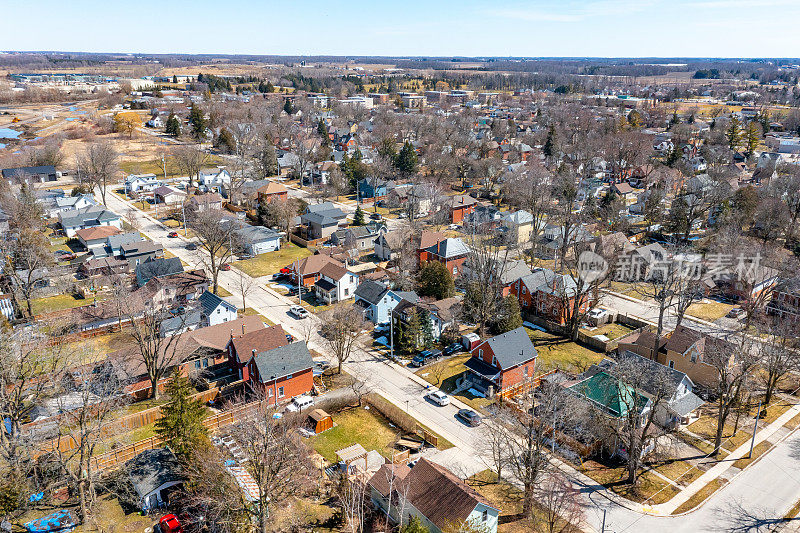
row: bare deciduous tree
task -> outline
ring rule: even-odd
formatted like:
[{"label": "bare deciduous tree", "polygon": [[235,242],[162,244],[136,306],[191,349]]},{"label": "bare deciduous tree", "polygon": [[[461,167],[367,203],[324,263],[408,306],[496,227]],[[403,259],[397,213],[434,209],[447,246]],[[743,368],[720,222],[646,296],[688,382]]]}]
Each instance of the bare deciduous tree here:
[{"label": "bare deciduous tree", "polygon": [[119,172],[119,167],[118,162],[119,154],[109,142],[100,142],[91,144],[83,153],[78,156],[79,166],[83,168],[85,173],[87,182],[99,190],[103,204],[106,204],[106,198],[108,187],[116,178]]},{"label": "bare deciduous tree", "polygon": [[225,219],[223,212],[217,209],[210,209],[206,208],[192,213],[187,213],[187,224],[193,231],[197,237],[198,243],[197,257],[211,273],[214,294],[218,291],[218,278],[222,265],[229,261],[240,246],[240,240],[234,229],[234,225]]},{"label": "bare deciduous tree", "polygon": [[325,311],[320,315],[321,327],[321,334],[331,352],[338,363],[338,373],[342,372],[342,366],[349,358],[353,349],[363,334],[365,325],[363,316],[352,304],[340,303]]},{"label": "bare deciduous tree", "polygon": [[174,148],[172,153],[181,172],[186,173],[188,178],[188,185],[187,190],[192,188],[195,179],[198,175],[200,171],[210,160],[210,156],[197,146],[189,145],[181,145]]}]

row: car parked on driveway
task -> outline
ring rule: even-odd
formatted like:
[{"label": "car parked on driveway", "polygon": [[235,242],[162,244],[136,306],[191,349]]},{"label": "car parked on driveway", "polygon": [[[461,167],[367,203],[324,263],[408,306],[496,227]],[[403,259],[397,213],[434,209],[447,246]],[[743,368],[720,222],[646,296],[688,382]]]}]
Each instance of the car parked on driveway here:
[{"label": "car parked on driveway", "polygon": [[466,425],[473,427],[479,426],[482,420],[479,414],[474,411],[470,409],[461,409],[456,413],[456,417],[463,421]]},{"label": "car parked on driveway", "polygon": [[182,526],[180,522],[177,517],[173,514],[169,514],[162,516],[158,523],[158,528],[161,533],[182,533]]},{"label": "car parked on driveway", "polygon": [[303,319],[309,316],[309,314],[307,310],[301,306],[298,305],[290,306],[289,313],[298,319]]},{"label": "car parked on driveway", "polygon": [[194,243],[188,243],[185,248],[188,250],[193,251],[197,249],[197,245]]},{"label": "car parked on driveway", "polygon": [[737,319],[743,317],[746,313],[745,309],[739,308],[738,307],[732,309],[728,312],[727,317]]},{"label": "car parked on driveway", "polygon": [[290,412],[298,412],[303,410],[314,405],[314,400],[309,396],[305,395],[301,395],[296,397],[287,405],[286,410]]},{"label": "car parked on driveway", "polygon": [[230,271],[231,269],[231,265],[228,263],[224,263],[220,266],[220,270],[225,271]]},{"label": "car parked on driveway", "polygon": [[449,345],[441,352],[445,356],[450,356],[460,352],[464,349],[461,343],[456,342]]},{"label": "car parked on driveway", "polygon": [[178,233],[176,231],[172,231],[168,233],[167,237],[170,238],[176,238],[178,237]]},{"label": "car parked on driveway", "polygon": [[415,356],[412,360],[410,364],[415,367],[420,367],[431,362],[440,358],[442,354],[442,352],[438,350],[424,350]]},{"label": "car parked on driveway", "polygon": [[427,399],[440,406],[444,406],[449,405],[450,399],[448,395],[440,391],[434,391],[426,395]]}]

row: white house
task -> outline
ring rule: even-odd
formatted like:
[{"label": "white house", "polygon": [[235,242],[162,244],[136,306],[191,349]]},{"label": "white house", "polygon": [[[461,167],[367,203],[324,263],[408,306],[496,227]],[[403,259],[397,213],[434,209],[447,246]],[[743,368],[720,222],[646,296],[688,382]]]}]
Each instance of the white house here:
[{"label": "white house", "polygon": [[124,187],[126,194],[145,192],[149,192],[154,190],[162,185],[162,183],[155,174],[128,175],[124,181]]},{"label": "white house", "polygon": [[11,321],[14,317],[15,314],[12,295],[8,294],[0,294],[0,315],[4,316],[7,320]]},{"label": "white house", "polygon": [[359,281],[359,276],[349,271],[345,268],[333,263],[328,263],[319,270],[320,277],[315,283],[314,288],[317,299],[325,302],[328,304],[353,298]]},{"label": "white house", "polygon": [[207,326],[214,326],[225,322],[229,322],[237,319],[237,310],[236,306],[224,300],[218,296],[206,290],[198,299],[201,307],[202,315]]},{"label": "white house", "polygon": [[186,200],[186,194],[179,190],[166,186],[161,186],[153,190],[154,198],[154,202],[166,205],[180,205]]},{"label": "white house", "polygon": [[227,170],[223,167],[218,167],[214,169],[204,169],[199,172],[197,178],[198,183],[208,191],[222,192],[223,188],[229,186],[231,182],[231,177]]},{"label": "white house", "polygon": [[235,230],[247,254],[253,256],[265,253],[279,250],[281,246],[282,235],[274,230],[264,227],[247,225]]},{"label": "white house", "polygon": [[113,226],[122,230],[122,221],[120,216],[113,212],[102,207],[95,206],[91,206],[86,208],[63,212],[58,215],[60,224],[64,231],[67,237],[74,237],[79,230],[91,227],[100,226]]}]

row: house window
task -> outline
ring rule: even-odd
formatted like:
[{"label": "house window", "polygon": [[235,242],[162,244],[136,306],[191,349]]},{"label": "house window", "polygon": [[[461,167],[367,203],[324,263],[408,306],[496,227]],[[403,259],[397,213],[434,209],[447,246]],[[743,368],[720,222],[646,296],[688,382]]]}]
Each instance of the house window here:
[{"label": "house window", "polygon": [[525,366],[523,370],[525,371],[523,373],[524,377],[528,377],[529,375],[529,370],[528,366]]},{"label": "house window", "polygon": [[278,397],[281,398],[284,396],[284,387],[279,387],[278,390]]},{"label": "house window", "polygon": [[669,362],[669,367],[670,369],[674,369],[674,362],[675,361],[671,360]]},{"label": "house window", "polygon": [[354,281],[354,277],[352,274],[350,277],[350,283],[353,283]]},{"label": "house window", "polygon": [[198,359],[196,362],[195,360],[195,369],[200,369],[201,367],[201,363]]},{"label": "house window", "polygon": [[345,288],[344,291],[344,295],[347,296],[349,295],[349,288]]},{"label": "house window", "polygon": [[456,276],[458,272],[458,271],[457,267],[454,267],[453,270],[453,275]]},{"label": "house window", "polygon": [[483,350],[481,349],[480,348],[478,352],[479,358],[483,358]]},{"label": "house window", "polygon": [[268,397],[272,397],[273,395],[273,391],[270,387],[270,389],[268,389]]},{"label": "house window", "polygon": [[496,356],[493,355],[492,358],[492,366],[493,366],[497,367],[497,363]]},{"label": "house window", "polygon": [[488,510],[483,510],[482,515],[482,522],[487,522],[488,518]]},{"label": "house window", "polygon": [[207,359],[203,359],[203,368],[208,368],[209,364],[209,360]]},{"label": "house window", "polygon": [[697,361],[697,355],[696,351],[693,350],[691,353],[691,362],[694,363]]}]

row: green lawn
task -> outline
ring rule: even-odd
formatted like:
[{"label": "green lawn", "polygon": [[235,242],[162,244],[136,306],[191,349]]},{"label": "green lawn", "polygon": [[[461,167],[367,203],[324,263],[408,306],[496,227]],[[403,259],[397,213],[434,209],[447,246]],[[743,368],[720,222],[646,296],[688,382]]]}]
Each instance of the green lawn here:
[{"label": "green lawn", "polygon": [[555,369],[573,370],[580,371],[602,360],[603,354],[599,353],[558,336],[537,330],[526,328],[526,329],[538,352],[536,374],[540,374]]},{"label": "green lawn", "polygon": [[297,245],[293,243],[285,243],[280,250],[263,254],[253,258],[235,262],[235,266],[252,277],[259,277],[274,274],[284,267],[295,261],[312,255],[311,250]]},{"label": "green lawn", "polygon": [[390,458],[395,451],[392,446],[401,430],[390,427],[388,421],[373,409],[368,410],[359,408],[333,414],[334,427],[322,433],[311,438],[311,446],[329,462],[334,463],[336,459],[336,451],[357,443],[362,445],[367,451],[376,450],[385,457]]},{"label": "green lawn", "polygon": [[[73,308],[91,304],[94,299],[88,298],[89,299],[77,298],[70,294],[62,294],[53,296],[33,299],[31,300],[32,308],[34,315],[44,314]],[[99,302],[103,298],[98,298]]]}]

